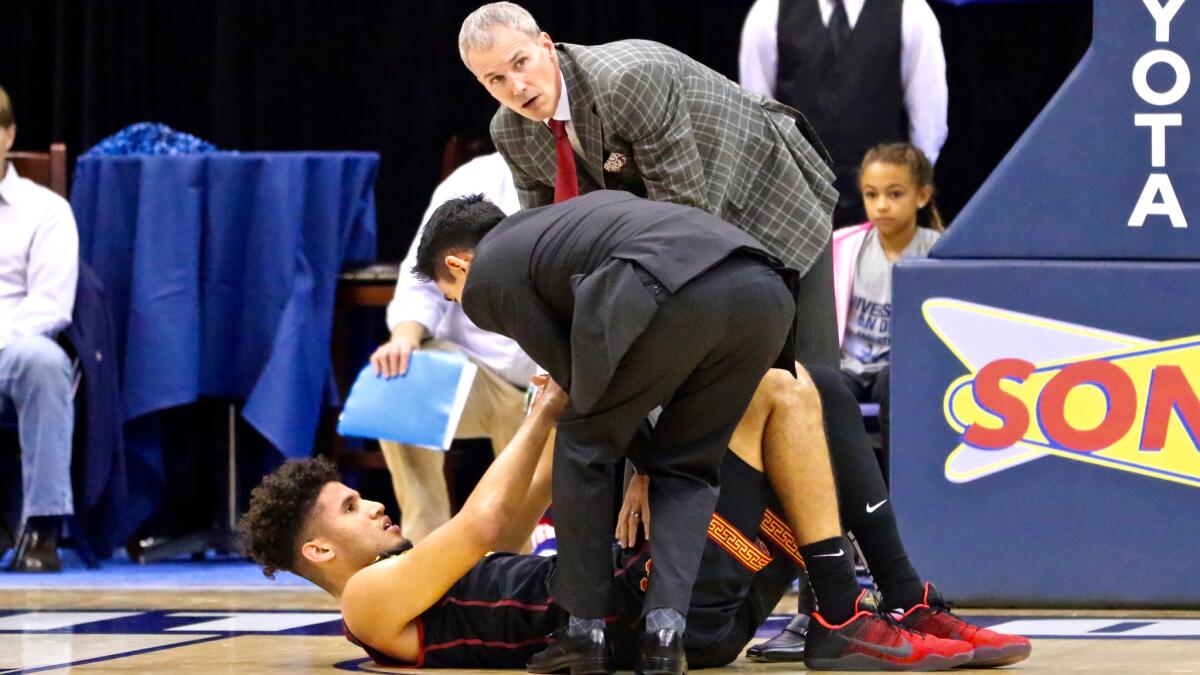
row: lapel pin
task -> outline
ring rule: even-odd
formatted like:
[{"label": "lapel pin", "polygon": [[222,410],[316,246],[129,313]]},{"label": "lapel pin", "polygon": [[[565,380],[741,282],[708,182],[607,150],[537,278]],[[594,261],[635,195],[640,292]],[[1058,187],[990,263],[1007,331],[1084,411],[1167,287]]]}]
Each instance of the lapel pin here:
[{"label": "lapel pin", "polygon": [[615,173],[620,171],[624,166],[626,162],[626,157],[620,153],[612,152],[604,163],[603,167],[606,172]]}]

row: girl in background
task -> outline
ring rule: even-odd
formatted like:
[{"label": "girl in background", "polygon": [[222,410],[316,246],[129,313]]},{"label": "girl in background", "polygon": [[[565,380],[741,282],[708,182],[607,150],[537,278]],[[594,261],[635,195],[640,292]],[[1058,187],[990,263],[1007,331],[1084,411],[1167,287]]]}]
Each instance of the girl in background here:
[{"label": "girl in background", "polygon": [[877,456],[885,478],[889,477],[888,451],[890,416],[888,396],[892,305],[892,265],[901,257],[925,257],[944,229],[934,201],[933,167],[922,151],[907,143],[877,145],[866,153],[860,168],[860,188],[869,222],[835,231],[833,237],[834,290],[841,352],[841,371],[847,385],[859,401],[879,403],[883,447]]}]

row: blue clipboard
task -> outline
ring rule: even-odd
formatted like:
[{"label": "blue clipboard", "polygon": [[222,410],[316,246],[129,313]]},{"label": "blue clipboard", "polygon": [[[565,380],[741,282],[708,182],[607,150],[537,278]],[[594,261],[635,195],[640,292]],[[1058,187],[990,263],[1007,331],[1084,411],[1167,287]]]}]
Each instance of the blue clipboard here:
[{"label": "blue clipboard", "polygon": [[387,440],[439,450],[447,450],[453,439],[478,368],[462,354],[436,351],[413,351],[406,375],[389,379],[375,375],[370,364],[362,369],[351,389],[338,422],[338,433],[343,436]]}]

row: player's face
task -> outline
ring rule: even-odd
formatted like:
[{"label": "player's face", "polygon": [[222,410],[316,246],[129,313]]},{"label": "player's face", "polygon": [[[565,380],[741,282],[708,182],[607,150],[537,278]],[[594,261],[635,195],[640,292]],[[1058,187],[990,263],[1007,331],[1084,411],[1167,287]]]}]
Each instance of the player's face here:
[{"label": "player's face", "polygon": [[340,554],[361,565],[369,564],[381,553],[398,548],[404,541],[400,528],[386,515],[382,504],[361,498],[358,492],[339,482],[331,482],[324,486],[317,500],[322,535],[335,546]]},{"label": "player's face", "polygon": [[916,227],[917,211],[930,201],[932,190],[930,186],[921,187],[917,185],[912,173],[907,167],[887,162],[872,162],[863,169],[860,180],[861,191],[867,216],[881,234],[888,236]]},{"label": "player's face", "polygon": [[492,38],[491,46],[485,49],[469,50],[467,54],[468,67],[493,97],[503,105],[531,120],[540,121],[551,118],[558,106],[560,79],[557,55],[549,35],[543,32],[536,39],[504,26],[497,26],[491,30]]}]

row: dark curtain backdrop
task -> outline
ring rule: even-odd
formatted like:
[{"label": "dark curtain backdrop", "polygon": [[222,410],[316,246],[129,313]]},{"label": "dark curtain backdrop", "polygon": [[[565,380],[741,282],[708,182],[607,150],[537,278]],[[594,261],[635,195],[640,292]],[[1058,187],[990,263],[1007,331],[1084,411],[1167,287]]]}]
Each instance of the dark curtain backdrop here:
[{"label": "dark curtain backdrop", "polygon": [[[401,258],[438,176],[442,146],[449,136],[483,137],[495,105],[459,62],[455,43],[458,25],[478,0],[350,0],[346,2],[218,0],[0,0],[0,82],[12,95],[19,127],[18,148],[33,149],[63,139],[73,155],[133,121],[159,121],[210,140],[225,150],[364,149],[380,151],[384,159],[378,185],[379,253],[384,260]],[[1090,41],[1091,3],[1081,2],[993,4],[955,7],[934,2],[947,52],[951,92],[950,137],[938,167],[941,204],[948,217],[957,212],[1065,78]],[[525,4],[555,39],[590,44],[631,37],[654,39],[675,47],[735,79],[739,33],[750,0],[556,0],[526,0]]]}]

